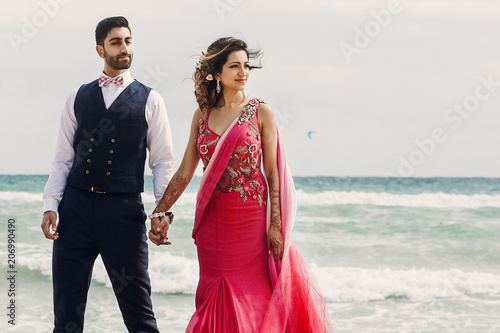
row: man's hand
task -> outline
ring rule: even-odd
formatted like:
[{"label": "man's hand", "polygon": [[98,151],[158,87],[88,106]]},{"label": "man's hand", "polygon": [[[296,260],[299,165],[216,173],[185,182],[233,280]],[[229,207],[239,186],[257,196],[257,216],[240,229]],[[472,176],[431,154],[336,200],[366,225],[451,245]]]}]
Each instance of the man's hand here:
[{"label": "man's hand", "polygon": [[[56,240],[59,236],[58,232],[56,232],[57,228],[57,214],[53,211],[46,211],[45,213],[44,211],[41,227],[44,234],[47,239]],[[50,230],[51,224],[52,226],[52,230],[54,233],[52,234]]]},{"label": "man's hand", "polygon": [[164,216],[160,218],[153,218],[151,221],[151,229],[149,232],[149,238],[154,244],[159,245],[171,245],[171,242],[168,241],[167,235],[170,223],[170,216]]},{"label": "man's hand", "polygon": [[284,248],[284,243],[282,234],[281,230],[277,227],[273,225],[272,224],[269,230],[267,238],[267,242],[268,250],[273,252],[273,258],[275,263],[279,260],[281,260],[283,256]]}]

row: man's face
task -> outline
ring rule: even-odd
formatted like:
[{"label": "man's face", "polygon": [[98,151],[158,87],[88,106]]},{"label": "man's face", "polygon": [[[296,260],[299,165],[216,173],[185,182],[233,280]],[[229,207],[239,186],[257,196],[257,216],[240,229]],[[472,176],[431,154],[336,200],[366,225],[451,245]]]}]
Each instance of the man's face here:
[{"label": "man's face", "polygon": [[129,29],[125,27],[116,27],[111,29],[104,41],[104,46],[97,46],[97,49],[100,56],[105,59],[106,64],[110,67],[116,70],[121,70],[130,68],[133,57],[133,53],[132,38]]}]

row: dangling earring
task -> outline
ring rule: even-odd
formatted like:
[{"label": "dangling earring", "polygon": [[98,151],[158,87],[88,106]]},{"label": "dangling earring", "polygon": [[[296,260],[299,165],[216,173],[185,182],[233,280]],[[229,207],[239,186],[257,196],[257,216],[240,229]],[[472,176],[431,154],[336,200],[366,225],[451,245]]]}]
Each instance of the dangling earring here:
[{"label": "dangling earring", "polygon": [[221,91],[221,87],[220,82],[221,81],[217,80],[217,84],[216,89],[217,94],[219,94]]}]

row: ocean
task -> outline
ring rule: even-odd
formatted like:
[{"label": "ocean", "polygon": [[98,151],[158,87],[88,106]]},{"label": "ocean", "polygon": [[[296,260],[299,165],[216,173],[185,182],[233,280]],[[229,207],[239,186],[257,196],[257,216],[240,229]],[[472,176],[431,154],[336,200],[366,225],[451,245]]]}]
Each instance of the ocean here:
[{"label": "ocean", "polygon": [[[327,303],[335,332],[500,332],[500,178],[406,178],[294,177],[297,190],[298,209],[293,238],[319,283]],[[48,175],[0,175],[1,260],[3,273],[0,285],[2,315],[0,332],[51,332],[53,319],[52,310],[51,261],[52,242],[44,238],[40,228],[43,205],[42,192]],[[161,332],[183,332],[194,310],[194,298],[198,277],[196,249],[191,237],[196,193],[200,177],[195,177],[174,208],[176,217],[169,234],[172,246],[158,247],[150,243],[150,272],[154,309]],[[118,307],[102,262],[99,258],[95,265],[85,319],[86,332],[126,332]],[[8,238],[15,234],[15,274],[14,285],[9,281]],[[154,207],[151,177],[147,176],[143,200],[148,214]],[[15,289],[15,325],[9,325],[10,303],[9,289]]]}]

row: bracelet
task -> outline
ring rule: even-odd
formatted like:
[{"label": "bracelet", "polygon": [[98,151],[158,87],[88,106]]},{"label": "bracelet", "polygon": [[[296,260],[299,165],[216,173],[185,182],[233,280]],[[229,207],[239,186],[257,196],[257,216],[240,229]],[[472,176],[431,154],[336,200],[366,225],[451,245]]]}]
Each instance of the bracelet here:
[{"label": "bracelet", "polygon": [[150,220],[151,219],[156,218],[160,218],[165,216],[169,216],[170,219],[169,224],[172,224],[174,218],[174,214],[171,212],[157,212],[159,213],[154,213],[149,215]]}]

